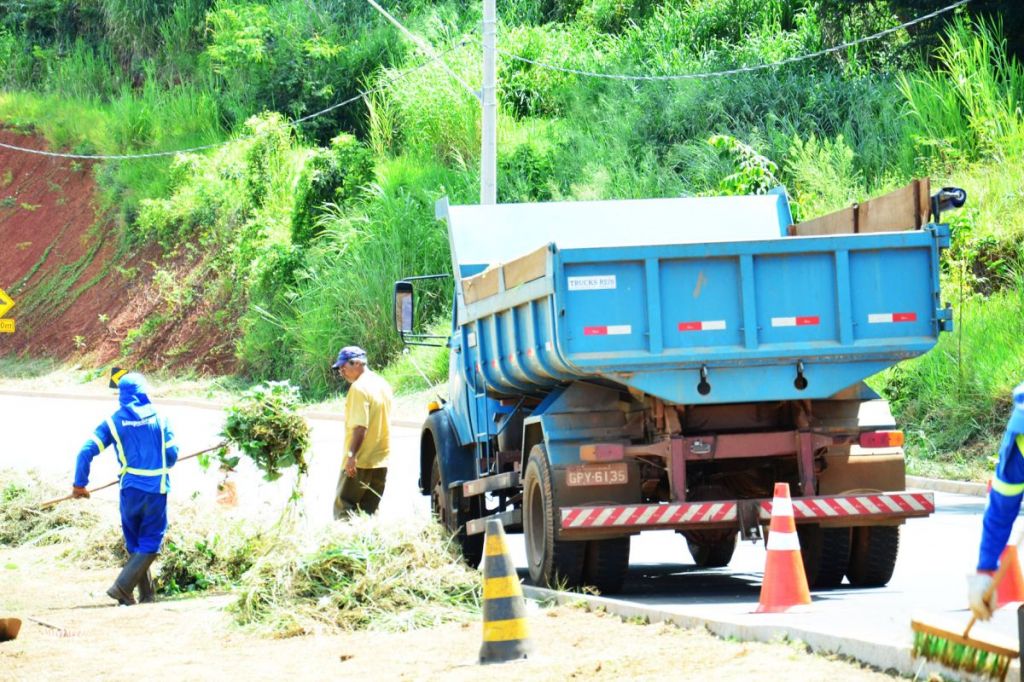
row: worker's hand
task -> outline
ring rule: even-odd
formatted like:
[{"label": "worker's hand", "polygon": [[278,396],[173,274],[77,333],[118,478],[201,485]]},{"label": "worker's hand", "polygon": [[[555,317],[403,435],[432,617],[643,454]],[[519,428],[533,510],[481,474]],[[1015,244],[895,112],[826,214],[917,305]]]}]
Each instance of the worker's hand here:
[{"label": "worker's hand", "polygon": [[71,495],[73,499],[84,498],[89,498],[90,494],[88,490],[84,487],[73,486]]},{"label": "worker's hand", "polygon": [[357,472],[356,471],[356,459],[354,455],[350,455],[346,458],[345,465],[345,470],[346,474],[350,477],[355,477]]},{"label": "worker's hand", "polygon": [[986,600],[985,594],[992,585],[993,579],[991,574],[983,572],[967,575],[968,589],[968,601],[970,609],[978,620],[986,621],[990,619],[995,608],[995,590],[991,592]]}]

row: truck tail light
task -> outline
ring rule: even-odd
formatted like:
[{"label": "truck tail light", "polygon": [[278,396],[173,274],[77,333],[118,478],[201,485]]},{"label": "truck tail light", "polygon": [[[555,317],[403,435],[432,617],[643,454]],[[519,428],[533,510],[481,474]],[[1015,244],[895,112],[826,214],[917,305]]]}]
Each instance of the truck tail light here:
[{"label": "truck tail light", "polygon": [[902,431],[877,431],[861,433],[859,439],[859,446],[866,448],[902,447],[904,443],[904,435]]}]

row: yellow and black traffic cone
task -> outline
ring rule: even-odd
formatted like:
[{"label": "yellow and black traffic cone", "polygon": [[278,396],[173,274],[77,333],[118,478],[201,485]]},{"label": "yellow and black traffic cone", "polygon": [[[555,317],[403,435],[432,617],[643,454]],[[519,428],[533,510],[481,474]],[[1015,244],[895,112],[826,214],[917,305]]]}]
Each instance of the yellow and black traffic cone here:
[{"label": "yellow and black traffic cone", "polygon": [[498,663],[527,658],[530,649],[525,614],[525,605],[518,576],[507,546],[505,534],[501,520],[487,520],[483,572],[484,577],[483,594],[483,641],[479,658],[480,663]]}]

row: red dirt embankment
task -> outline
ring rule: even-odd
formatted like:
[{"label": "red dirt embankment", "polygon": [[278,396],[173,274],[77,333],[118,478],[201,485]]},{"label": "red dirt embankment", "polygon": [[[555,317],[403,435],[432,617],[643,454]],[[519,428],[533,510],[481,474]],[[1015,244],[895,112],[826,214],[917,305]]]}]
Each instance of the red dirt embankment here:
[{"label": "red dirt embankment", "polygon": [[[155,244],[134,252],[121,248],[120,231],[112,218],[102,215],[95,198],[96,188],[92,162],[33,154],[0,147],[0,287],[14,299],[15,307],[4,316],[16,320],[16,333],[0,335],[0,357],[13,355],[83,361],[101,366],[120,357],[125,336],[155,314],[161,302],[152,281],[154,267],[160,267],[184,278],[193,267],[185,263],[166,262]],[[132,365],[141,369],[185,365],[213,373],[229,371],[234,363],[224,339],[216,338],[217,330],[207,325],[197,335],[194,320],[196,311],[180,311],[166,328],[153,330],[132,347]],[[36,150],[48,150],[45,138],[0,127],[0,142]],[[182,356],[183,338],[189,340],[187,354]]]}]

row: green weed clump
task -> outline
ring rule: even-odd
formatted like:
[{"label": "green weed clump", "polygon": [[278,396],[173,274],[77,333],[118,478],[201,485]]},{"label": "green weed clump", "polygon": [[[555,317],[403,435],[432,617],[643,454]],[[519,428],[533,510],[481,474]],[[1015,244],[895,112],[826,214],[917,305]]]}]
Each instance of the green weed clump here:
[{"label": "green weed clump", "polygon": [[[285,381],[258,385],[245,392],[238,403],[229,406],[222,434],[229,442],[250,458],[263,473],[265,480],[273,481],[281,477],[283,469],[295,466],[300,476],[305,474],[308,468],[306,454],[310,446],[310,430],[307,422],[298,411],[300,400],[300,390]],[[233,469],[238,463],[239,457],[229,455],[226,447],[219,451],[218,456],[224,469]]]},{"label": "green weed clump", "polygon": [[395,631],[431,626],[448,621],[466,620],[479,616],[480,576],[456,559],[450,540],[438,524],[426,520],[386,521],[377,516],[361,516],[343,524],[336,524],[311,543],[304,544],[290,537],[259,558],[241,580],[236,601],[230,606],[238,623],[253,626],[283,637],[335,629],[348,630],[369,629]]},{"label": "green weed clump", "polygon": [[293,245],[305,246],[318,234],[317,220],[325,204],[342,205],[356,198],[373,179],[374,164],[372,154],[351,135],[341,134],[332,139],[330,147],[316,150],[306,161],[297,186],[291,222],[291,236]]},{"label": "green weed clump", "polygon": [[179,515],[169,527],[162,551],[159,556],[154,582],[158,592],[171,595],[215,589],[231,589],[252,565],[258,555],[266,549],[266,534],[249,521],[231,518],[219,510],[205,511],[191,506],[184,514]]},{"label": "green weed clump", "polygon": [[0,469],[0,546],[44,545],[61,544],[98,525],[102,516],[90,506],[87,500],[69,500],[43,509],[39,508],[40,503],[67,495],[68,490],[45,482],[34,472],[25,473],[7,469]]}]

